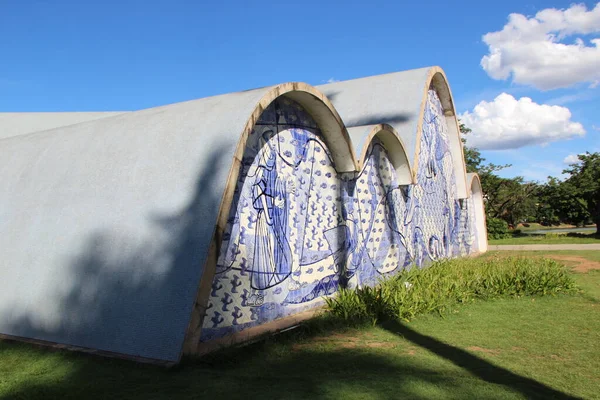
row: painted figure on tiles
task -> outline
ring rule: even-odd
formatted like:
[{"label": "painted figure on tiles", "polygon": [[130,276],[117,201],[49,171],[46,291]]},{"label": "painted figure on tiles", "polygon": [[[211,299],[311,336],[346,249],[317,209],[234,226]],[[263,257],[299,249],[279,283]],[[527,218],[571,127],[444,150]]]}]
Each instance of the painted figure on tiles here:
[{"label": "painted figure on tiles", "polygon": [[343,182],[339,179],[331,157],[314,122],[296,102],[278,100],[265,110],[250,135],[243,159],[227,229],[224,235],[209,303],[210,318],[204,320],[203,338],[216,337],[292,313],[314,300],[333,293],[338,289],[339,273],[346,259],[348,249],[356,242],[356,231],[344,210],[342,203]]},{"label": "painted figure on tiles", "polygon": [[[293,261],[291,248],[288,240],[289,232],[288,220],[289,206],[288,196],[293,196],[295,192],[295,186],[292,179],[287,180],[278,172],[277,157],[282,153],[272,144],[273,131],[268,131],[263,134],[264,143],[259,163],[255,171],[254,176],[249,174],[247,178],[254,178],[254,183],[252,187],[252,204],[257,213],[254,247],[253,265],[251,271],[252,288],[260,290],[269,288],[283,281],[291,274]],[[294,154],[289,151],[289,156],[287,161],[282,157],[290,166],[295,167],[304,157],[304,143],[301,148],[295,147]],[[294,132],[294,137],[301,136]],[[278,137],[274,140],[279,143]]]}]

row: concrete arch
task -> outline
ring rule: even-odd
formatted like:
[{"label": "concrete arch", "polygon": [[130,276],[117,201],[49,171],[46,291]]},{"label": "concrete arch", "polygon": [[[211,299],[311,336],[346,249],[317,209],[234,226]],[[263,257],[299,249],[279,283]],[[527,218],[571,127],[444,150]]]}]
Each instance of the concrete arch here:
[{"label": "concrete arch", "polygon": [[436,90],[443,106],[450,139],[450,143],[458,199],[468,198],[463,151],[451,92],[444,71],[439,67],[426,67],[423,68],[344,81],[318,86],[319,89],[329,97],[349,129],[354,127],[384,123],[391,125],[403,141],[414,176],[418,173],[418,164],[419,146],[423,124],[423,118],[428,92],[431,86]]},{"label": "concrete arch", "polygon": [[220,236],[219,227],[224,228],[229,212],[234,189],[237,181],[241,159],[250,133],[264,110],[275,100],[282,95],[297,102],[307,110],[316,121],[323,134],[326,143],[332,154],[338,172],[353,172],[358,171],[359,167],[350,137],[339,115],[327,97],[310,85],[303,83],[284,83],[271,88],[258,102],[249,117],[241,133],[235,152],[234,157],[227,180],[227,186],[220,206],[216,237]]},{"label": "concrete arch", "polygon": [[261,98],[249,117],[238,142],[233,161],[227,180],[227,185],[220,205],[218,218],[204,270],[200,283],[184,347],[184,354],[194,354],[198,352],[202,323],[207,305],[211,285],[215,275],[215,270],[223,236],[232,205],[235,188],[238,181],[242,158],[250,133],[264,110],[279,97],[287,97],[301,105],[314,119],[321,132],[334,160],[336,170],[341,173],[353,173],[359,170],[359,165],[357,161],[351,139],[339,115],[327,97],[311,86],[304,83],[285,83],[272,88]]},{"label": "concrete arch", "polygon": [[244,149],[250,132],[263,111],[276,99],[282,95],[295,101],[305,108],[315,120],[321,130],[335,162],[336,168],[339,172],[352,172],[358,170],[358,166],[350,138],[341,118],[327,97],[315,88],[305,83],[292,82],[278,85],[269,90],[260,100],[250,115],[240,137],[235,156],[239,159]]},{"label": "concrete arch", "polygon": [[399,185],[409,185],[414,183],[414,176],[404,144],[397,131],[390,124],[375,124],[377,125],[359,126],[348,128],[348,132],[355,147],[355,152],[358,156],[359,169],[363,169],[368,149],[373,139],[377,138],[381,141],[388,152],[390,160],[396,171],[396,177]]},{"label": "concrete arch", "polygon": [[[445,73],[440,67],[434,66],[429,69],[425,82],[418,121],[416,135],[417,139],[416,144],[416,154],[420,152],[420,139],[422,132],[423,119],[428,95],[428,91],[431,87],[436,91],[441,101],[448,130],[448,135],[456,182],[457,195],[459,199],[463,199],[469,196],[464,155],[460,132],[452,95]],[[413,164],[413,169],[416,173],[418,169],[418,161],[416,155]]]},{"label": "concrete arch", "polygon": [[477,173],[467,173],[467,181],[469,189],[469,199],[474,208],[475,225],[476,235],[475,239],[477,240],[478,246],[478,252],[482,253],[486,252],[488,247],[486,223],[486,217],[484,208],[483,193],[480,178]]}]

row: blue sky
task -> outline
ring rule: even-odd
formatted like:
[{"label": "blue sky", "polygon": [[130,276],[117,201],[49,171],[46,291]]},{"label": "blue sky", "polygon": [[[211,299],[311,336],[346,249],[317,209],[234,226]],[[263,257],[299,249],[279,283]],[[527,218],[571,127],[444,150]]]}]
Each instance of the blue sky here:
[{"label": "blue sky", "polygon": [[[507,176],[523,175],[528,179],[542,180],[548,175],[558,175],[565,166],[565,157],[587,151],[600,151],[600,59],[600,49],[593,40],[600,38],[600,7],[595,9],[597,2],[584,2],[574,8],[569,1],[413,1],[262,1],[132,1],[0,0],[0,111],[79,111],[132,110],[290,81],[303,81],[317,86],[331,79],[341,80],[438,64],[448,75],[458,112],[471,122],[474,132],[470,141],[481,146],[488,161],[514,164],[502,173]],[[482,38],[488,33],[502,31],[512,14],[520,14],[504,33]],[[482,57],[494,53],[486,70],[482,66]]]}]

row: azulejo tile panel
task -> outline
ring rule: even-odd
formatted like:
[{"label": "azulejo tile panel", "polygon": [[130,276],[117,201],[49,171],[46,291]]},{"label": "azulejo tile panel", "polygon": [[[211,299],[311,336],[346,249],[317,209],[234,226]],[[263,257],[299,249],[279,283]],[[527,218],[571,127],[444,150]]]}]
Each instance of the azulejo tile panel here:
[{"label": "azulejo tile panel", "polygon": [[298,103],[284,97],[277,99],[263,113],[250,135],[245,151],[226,230],[222,243],[200,341],[207,341],[318,306],[324,297],[335,294],[339,287],[352,287],[376,284],[381,276],[395,273],[412,265],[420,267],[434,260],[468,254],[477,250],[472,200],[457,200],[452,158],[449,147],[448,131],[440,101],[435,90],[429,90],[421,135],[416,185],[398,186],[394,169],[384,145],[376,138],[370,143],[363,169],[352,178],[337,173],[331,155],[315,121]]}]

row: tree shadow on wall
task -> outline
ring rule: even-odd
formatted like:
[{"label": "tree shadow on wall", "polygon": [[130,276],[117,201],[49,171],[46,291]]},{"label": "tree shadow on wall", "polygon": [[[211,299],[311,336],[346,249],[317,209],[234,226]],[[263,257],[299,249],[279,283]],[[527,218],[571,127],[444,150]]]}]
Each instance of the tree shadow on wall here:
[{"label": "tree shadow on wall", "polygon": [[346,125],[348,128],[357,126],[361,126],[379,124],[386,124],[393,125],[403,123],[409,121],[413,116],[412,114],[404,113],[393,113],[383,114],[379,114],[369,115],[362,117],[353,119],[346,121]]},{"label": "tree shadow on wall", "polygon": [[[207,246],[214,229],[213,219],[222,200],[211,189],[218,186],[216,180],[226,176],[232,160],[223,160],[224,149],[217,149],[206,162],[190,193],[190,200],[180,213],[168,216],[148,216],[149,239],[108,231],[96,232],[89,237],[84,248],[74,259],[64,278],[73,281],[63,292],[52,287],[55,292],[47,301],[54,303],[57,310],[55,320],[50,327],[41,323],[34,313],[17,316],[11,324],[10,335],[148,358],[174,361],[178,359],[207,252]],[[9,315],[18,313],[18,307],[0,314]],[[214,214],[206,210],[215,210]]]}]

